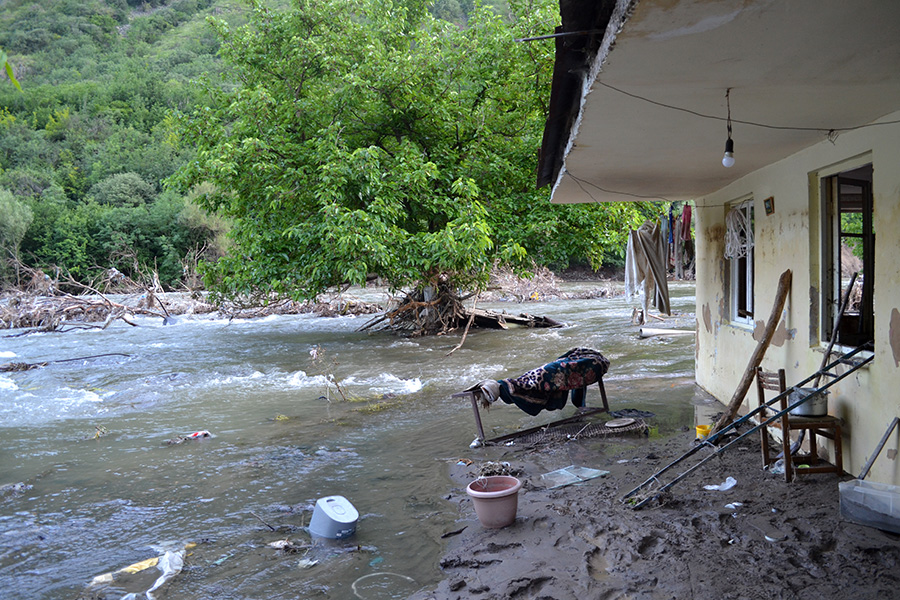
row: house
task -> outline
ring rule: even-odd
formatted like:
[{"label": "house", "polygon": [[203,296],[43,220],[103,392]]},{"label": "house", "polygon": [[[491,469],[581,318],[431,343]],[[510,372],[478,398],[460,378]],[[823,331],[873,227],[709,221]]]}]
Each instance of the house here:
[{"label": "house", "polygon": [[[551,185],[553,203],[653,200],[693,201],[697,244],[697,282],[696,383],[726,403],[742,378],[774,302],[779,275],[790,268],[793,282],[776,332],[761,364],[767,370],[785,369],[788,386],[796,384],[819,370],[851,272],[860,271],[860,284],[836,334],[835,352],[864,347],[860,355],[875,359],[829,388],[829,413],[843,419],[843,469],[857,475],[900,407],[900,3],[895,0],[600,0],[560,0],[562,23],[555,38],[557,53],[550,107],[538,169],[538,185]],[[895,430],[869,475],[869,479],[900,486],[900,463],[897,456],[899,432]],[[733,167],[722,166],[726,144],[733,153]],[[755,390],[744,401],[744,410],[756,407]]]}]

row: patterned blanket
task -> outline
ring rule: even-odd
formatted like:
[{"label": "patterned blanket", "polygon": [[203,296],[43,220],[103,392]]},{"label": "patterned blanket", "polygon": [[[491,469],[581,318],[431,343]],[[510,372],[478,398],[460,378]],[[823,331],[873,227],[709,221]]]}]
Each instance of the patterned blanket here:
[{"label": "patterned blanket", "polygon": [[499,380],[499,396],[506,404],[514,404],[529,415],[534,416],[543,410],[561,410],[565,405],[570,392],[573,405],[577,407],[584,407],[587,386],[599,382],[609,367],[609,361],[597,351],[585,348],[576,348],[567,352],[554,361],[532,370],[516,378]]}]

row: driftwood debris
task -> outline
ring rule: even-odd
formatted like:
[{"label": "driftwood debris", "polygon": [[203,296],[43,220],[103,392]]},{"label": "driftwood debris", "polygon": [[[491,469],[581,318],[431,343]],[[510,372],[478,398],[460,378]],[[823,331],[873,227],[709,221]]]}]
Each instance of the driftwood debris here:
[{"label": "driftwood debris", "polygon": [[474,318],[473,322],[475,326],[484,328],[503,329],[508,329],[510,325],[522,327],[535,328],[554,328],[563,327],[564,324],[551,318],[543,316],[537,316],[526,313],[521,313],[514,315],[503,312],[499,312],[482,309],[475,309],[469,312]]},{"label": "driftwood debris", "polygon": [[112,356],[129,357],[132,355],[120,353],[107,353],[103,354],[66,359],[62,359],[44,362],[35,363],[15,362],[0,364],[0,372],[18,372],[31,370],[44,367],[53,364],[68,362],[82,361],[91,359]]},{"label": "driftwood debris", "polygon": [[734,419],[754,378],[757,368],[760,365],[773,336],[781,316],[792,281],[792,273],[789,268],[780,276],[776,293],[775,301],[763,335],[752,355],[742,378],[724,413],[716,423],[711,433],[716,433],[731,423]]},{"label": "driftwood debris", "polygon": [[563,324],[550,318],[533,316],[527,314],[511,315],[506,313],[474,308],[466,308],[465,302],[477,294],[476,292],[461,295],[443,274],[434,277],[421,287],[401,294],[390,301],[387,311],[360,327],[359,331],[382,329],[412,336],[431,335],[444,335],[463,328],[467,331],[472,327],[506,329],[511,325],[530,327],[559,327]]},{"label": "driftwood debris", "polygon": [[59,332],[86,328],[105,329],[114,321],[120,319],[134,327],[133,317],[139,314],[167,318],[168,314],[148,307],[141,302],[130,305],[114,301],[102,293],[80,296],[64,293],[48,296],[17,292],[5,298],[0,307],[0,328],[33,328],[16,335],[23,335],[34,332]]}]

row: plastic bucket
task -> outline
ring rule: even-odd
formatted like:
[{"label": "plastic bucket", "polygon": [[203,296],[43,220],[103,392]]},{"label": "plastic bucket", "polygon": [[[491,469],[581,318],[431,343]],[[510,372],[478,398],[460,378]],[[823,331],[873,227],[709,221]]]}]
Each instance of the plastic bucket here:
[{"label": "plastic bucket", "polygon": [[696,425],[696,431],[697,439],[705,439],[710,433],[712,429],[712,425],[705,424],[707,425]]},{"label": "plastic bucket", "polygon": [[482,525],[487,528],[500,528],[508,526],[516,520],[518,492],[522,485],[521,481],[515,477],[509,476],[489,476],[475,480],[468,485],[466,490],[468,495],[472,498],[476,514]]},{"label": "plastic bucket", "polygon": [[309,531],[312,536],[336,539],[343,539],[351,536],[355,533],[359,514],[355,507],[343,496],[329,496],[318,499],[309,526]]}]

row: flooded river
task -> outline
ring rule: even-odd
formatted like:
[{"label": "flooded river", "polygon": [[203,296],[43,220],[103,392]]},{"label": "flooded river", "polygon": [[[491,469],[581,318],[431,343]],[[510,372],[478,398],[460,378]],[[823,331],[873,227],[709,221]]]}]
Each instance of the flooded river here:
[{"label": "flooded river", "polygon": [[[154,567],[134,574],[118,573],[91,587],[93,578],[188,545],[183,570],[155,594],[156,599],[403,598],[440,580],[441,535],[458,528],[459,504],[446,501],[454,486],[447,472],[459,457],[486,461],[496,449],[469,449],[476,431],[470,404],[450,395],[483,379],[516,376],[577,346],[597,349],[612,361],[605,383],[612,409],[635,408],[652,411],[661,436],[694,423],[693,336],[639,339],[630,323],[633,303],[619,298],[482,306],[548,316],[568,324],[564,329],[471,331],[463,348],[446,358],[459,336],[412,339],[356,332],[368,317],[280,316],[232,322],[203,316],[181,317],[169,326],[149,317],[134,328],[120,322],[108,329],[0,338],[0,362],[36,363],[107,354],[86,360],[59,362],[25,372],[0,373],[0,520],[0,587],[4,599],[120,598],[134,592],[141,598],[161,572]],[[307,551],[289,555],[267,545],[286,538],[298,544],[310,543],[305,527],[317,497],[344,495],[361,514],[356,536],[346,541],[319,542]],[[560,412],[531,417],[505,404],[484,415],[488,436],[560,418]],[[677,326],[693,329],[694,287],[678,283],[671,289]],[[185,435],[206,430],[213,437],[176,443]],[[333,375],[351,401],[344,401],[328,381]],[[600,402],[595,385],[588,393],[588,404]],[[377,291],[356,292],[359,297],[378,300]],[[632,438],[603,444],[641,444]],[[566,292],[586,284],[563,284]],[[309,352],[319,347],[317,363]]]}]

